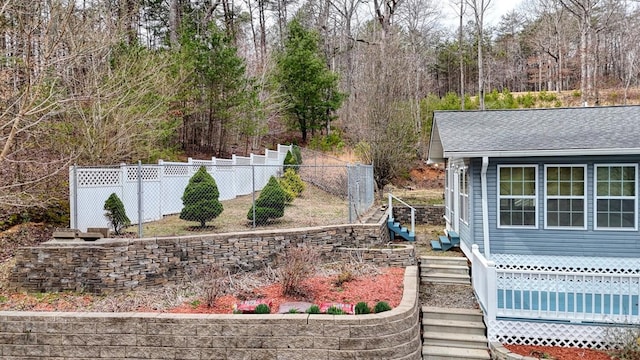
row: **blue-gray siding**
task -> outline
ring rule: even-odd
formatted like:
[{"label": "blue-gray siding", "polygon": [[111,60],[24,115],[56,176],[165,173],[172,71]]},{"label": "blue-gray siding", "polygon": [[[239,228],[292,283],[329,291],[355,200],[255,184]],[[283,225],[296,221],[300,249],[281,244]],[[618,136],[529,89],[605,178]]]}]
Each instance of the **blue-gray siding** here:
[{"label": "blue-gray siding", "polygon": [[[640,231],[611,231],[593,230],[593,191],[594,183],[593,178],[594,164],[640,163],[640,156],[600,156],[596,157],[546,158],[500,158],[490,159],[487,175],[489,214],[488,212],[491,253],[507,253],[529,255],[601,256],[622,257],[640,257]],[[544,229],[544,164],[587,164],[587,230],[572,230]],[[538,164],[538,180],[538,229],[497,228],[497,164]],[[464,241],[473,240],[482,250],[483,244],[481,188],[480,174],[481,166],[481,159],[472,159],[472,193],[470,207],[472,214],[472,233],[465,235]]]}]

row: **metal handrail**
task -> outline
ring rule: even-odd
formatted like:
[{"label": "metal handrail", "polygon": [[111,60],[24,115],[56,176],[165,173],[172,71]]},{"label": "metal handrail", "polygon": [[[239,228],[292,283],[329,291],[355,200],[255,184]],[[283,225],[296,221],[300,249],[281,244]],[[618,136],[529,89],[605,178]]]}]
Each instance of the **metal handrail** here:
[{"label": "metal handrail", "polygon": [[403,204],[411,209],[411,227],[410,234],[408,235],[415,236],[415,208],[405,202],[399,198],[390,193],[388,193],[388,213],[389,219],[393,220],[394,219],[393,214],[393,209],[392,200],[394,199]]}]

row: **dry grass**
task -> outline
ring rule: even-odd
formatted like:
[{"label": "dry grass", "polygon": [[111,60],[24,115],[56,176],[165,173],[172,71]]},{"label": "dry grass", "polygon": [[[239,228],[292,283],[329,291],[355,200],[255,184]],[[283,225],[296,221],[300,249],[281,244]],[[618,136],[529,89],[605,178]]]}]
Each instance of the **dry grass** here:
[{"label": "dry grass", "polygon": [[[307,227],[348,223],[348,207],[346,199],[331,195],[308,183],[301,197],[295,199],[293,203],[286,207],[284,217],[273,220],[267,225],[257,227],[256,230]],[[144,237],[165,236],[176,236],[196,234],[204,232],[209,233],[222,233],[254,230],[251,223],[247,218],[247,213],[251,207],[253,199],[251,194],[222,202],[224,210],[220,216],[207,224],[205,228],[199,229],[196,222],[189,222],[179,219],[179,214],[166,216],[161,220],[149,223],[143,225],[143,233]],[[127,229],[129,233],[137,231],[134,226]],[[257,199],[260,193],[257,193],[255,197]]]},{"label": "dry grass", "polygon": [[394,195],[410,205],[414,206],[427,205],[444,204],[443,193],[443,189],[419,189],[413,190],[400,188],[390,187],[385,188]]}]

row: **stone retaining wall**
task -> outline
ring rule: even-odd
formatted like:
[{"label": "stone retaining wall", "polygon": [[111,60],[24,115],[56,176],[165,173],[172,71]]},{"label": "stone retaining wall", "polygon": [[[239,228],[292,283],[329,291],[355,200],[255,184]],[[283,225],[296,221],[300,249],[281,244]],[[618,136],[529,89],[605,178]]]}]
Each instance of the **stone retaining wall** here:
[{"label": "stone retaining wall", "polygon": [[[356,248],[378,246],[389,243],[389,234],[384,217],[376,224],[356,224],[282,230],[259,231],[164,238],[132,239],[102,239],[94,242],[54,240],[36,246],[19,249],[16,254],[16,264],[10,276],[11,288],[18,290],[38,292],[45,291],[67,291],[90,292],[99,294],[160,286],[176,283],[187,274],[209,264],[218,264],[233,270],[253,270],[275,262],[279,253],[289,246],[309,245],[317,249],[325,259],[335,260],[337,248]],[[406,261],[402,257],[414,256],[406,252],[381,253],[372,257],[372,261],[384,265],[399,266]]]},{"label": "stone retaining wall", "polygon": [[388,312],[368,315],[318,315],[296,314],[272,315],[220,315],[141,313],[66,313],[44,312],[0,312],[0,357],[5,360],[30,359],[198,359],[325,360],[344,359],[385,360],[421,360],[421,348],[418,297],[417,267],[413,266],[405,270],[403,299],[400,305]]},{"label": "stone retaining wall", "polygon": [[[419,224],[438,225],[443,226],[445,225],[444,214],[444,205],[426,205],[422,206],[414,206],[415,210],[415,223]],[[403,225],[411,223],[411,208],[404,206],[394,206],[393,209],[394,219],[401,222]]]}]

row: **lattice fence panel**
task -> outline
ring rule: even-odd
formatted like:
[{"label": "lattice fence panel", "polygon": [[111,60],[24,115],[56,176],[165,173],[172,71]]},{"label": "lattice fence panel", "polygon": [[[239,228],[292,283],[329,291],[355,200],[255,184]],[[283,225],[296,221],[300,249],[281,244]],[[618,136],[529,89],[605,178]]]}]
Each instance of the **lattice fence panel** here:
[{"label": "lattice fence panel", "polygon": [[556,271],[597,274],[602,273],[625,274],[640,274],[640,263],[638,259],[630,258],[596,257],[549,256],[538,256],[507,254],[493,254],[492,259],[496,264],[496,269],[513,270],[542,271]]},{"label": "lattice fence panel", "polygon": [[627,328],[617,327],[584,325],[580,324],[560,323],[526,322],[518,321],[495,320],[488,323],[488,333],[489,341],[505,344],[570,347],[603,349],[610,345],[614,337],[616,332],[624,332]]},{"label": "lattice fence panel", "polygon": [[[160,179],[160,168],[155,166],[143,166],[140,170],[141,177],[143,181],[156,181]],[[138,167],[127,167],[127,181],[138,181]]]},{"label": "lattice fence panel", "polygon": [[83,169],[77,171],[77,183],[79,187],[104,186],[117,186],[121,185],[121,172],[119,168],[117,169]]}]

